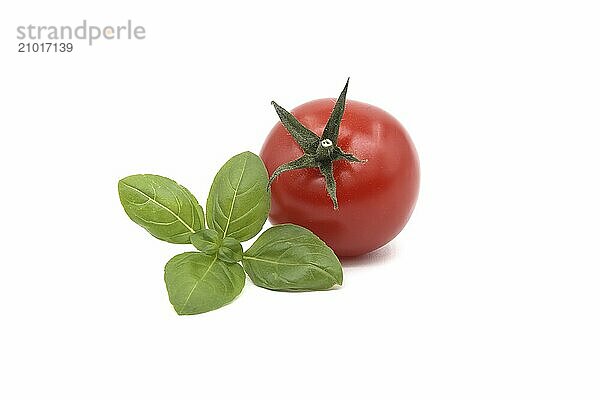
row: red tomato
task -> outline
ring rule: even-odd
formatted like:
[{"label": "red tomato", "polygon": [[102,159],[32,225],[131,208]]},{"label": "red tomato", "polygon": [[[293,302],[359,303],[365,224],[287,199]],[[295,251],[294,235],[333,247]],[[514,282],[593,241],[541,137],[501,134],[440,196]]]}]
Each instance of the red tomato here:
[{"label": "red tomato", "polygon": [[[411,215],[418,195],[419,183],[419,165],[417,153],[407,132],[393,116],[379,108],[365,103],[348,100],[339,129],[339,136],[337,144],[342,151],[352,154],[359,159],[368,161],[361,163],[352,163],[342,159],[333,162],[339,208],[335,210],[327,193],[324,176],[315,168],[288,171],[278,176],[271,186],[271,208],[269,218],[273,224],[292,223],[308,228],[328,244],[338,256],[357,256],[379,248],[393,239],[403,228]],[[304,152],[280,122],[273,127],[265,142],[260,154],[270,175],[281,165],[302,156]],[[290,112],[307,128],[321,137],[335,103],[336,99],[319,99],[301,105]]]}]

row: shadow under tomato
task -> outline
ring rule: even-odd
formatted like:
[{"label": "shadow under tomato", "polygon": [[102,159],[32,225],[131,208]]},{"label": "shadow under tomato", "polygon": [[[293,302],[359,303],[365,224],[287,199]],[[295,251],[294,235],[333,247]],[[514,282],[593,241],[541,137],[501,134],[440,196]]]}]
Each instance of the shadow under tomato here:
[{"label": "shadow under tomato", "polygon": [[392,242],[378,249],[363,255],[354,257],[339,257],[341,263],[344,268],[366,267],[383,264],[394,257],[399,252],[399,248],[398,244]]}]

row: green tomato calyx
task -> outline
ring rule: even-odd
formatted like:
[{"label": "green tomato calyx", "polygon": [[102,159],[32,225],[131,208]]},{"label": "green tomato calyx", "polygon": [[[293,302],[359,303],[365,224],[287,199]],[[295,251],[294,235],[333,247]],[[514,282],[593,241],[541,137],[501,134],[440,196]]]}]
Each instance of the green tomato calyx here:
[{"label": "green tomato calyx", "polygon": [[338,202],[336,192],[336,184],[333,174],[333,162],[337,160],[345,160],[349,162],[366,162],[366,160],[361,160],[339,148],[337,143],[341,121],[344,113],[349,77],[332,111],[321,137],[311,131],[299,122],[293,115],[273,101],[272,103],[283,125],[303,151],[303,155],[297,159],[281,165],[273,173],[269,180],[269,188],[275,179],[282,173],[293,170],[309,168],[318,168],[325,179],[327,192],[333,203],[334,209],[338,209]]}]

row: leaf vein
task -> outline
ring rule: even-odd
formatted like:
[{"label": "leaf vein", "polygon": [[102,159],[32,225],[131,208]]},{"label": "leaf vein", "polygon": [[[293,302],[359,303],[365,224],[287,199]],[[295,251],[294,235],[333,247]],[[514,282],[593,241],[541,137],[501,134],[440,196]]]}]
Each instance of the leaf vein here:
[{"label": "leaf vein", "polygon": [[[134,187],[123,182],[122,182],[125,186],[141,194],[146,197],[160,207],[167,211],[183,224],[189,231],[193,233],[194,231],[188,224],[170,209],[156,200],[155,198],[152,198],[142,191]],[[151,186],[154,192],[154,197],[156,197],[156,193],[154,188],[155,187]]]}]

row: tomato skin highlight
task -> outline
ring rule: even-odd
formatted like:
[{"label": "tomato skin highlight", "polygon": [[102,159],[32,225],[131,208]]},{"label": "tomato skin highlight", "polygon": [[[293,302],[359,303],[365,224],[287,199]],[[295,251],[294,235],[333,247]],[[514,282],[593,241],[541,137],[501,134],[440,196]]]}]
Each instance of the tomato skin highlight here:
[{"label": "tomato skin highlight", "polygon": [[[408,134],[398,120],[380,108],[357,101],[347,100],[339,134],[338,144],[340,149],[368,162],[362,163],[351,163],[344,160],[334,161],[334,177],[336,181],[339,209],[335,210],[327,193],[324,178],[317,168],[288,171],[276,178],[271,187],[271,207],[269,219],[273,224],[292,223],[305,227],[317,235],[341,257],[356,256],[370,252],[388,243],[404,228],[410,217],[418,197],[420,173],[418,157],[414,146]],[[303,151],[279,121],[270,132],[263,145],[260,155],[270,176],[278,166],[302,156]],[[290,112],[309,130],[321,135],[335,103],[336,99],[319,99],[298,106]]]}]

